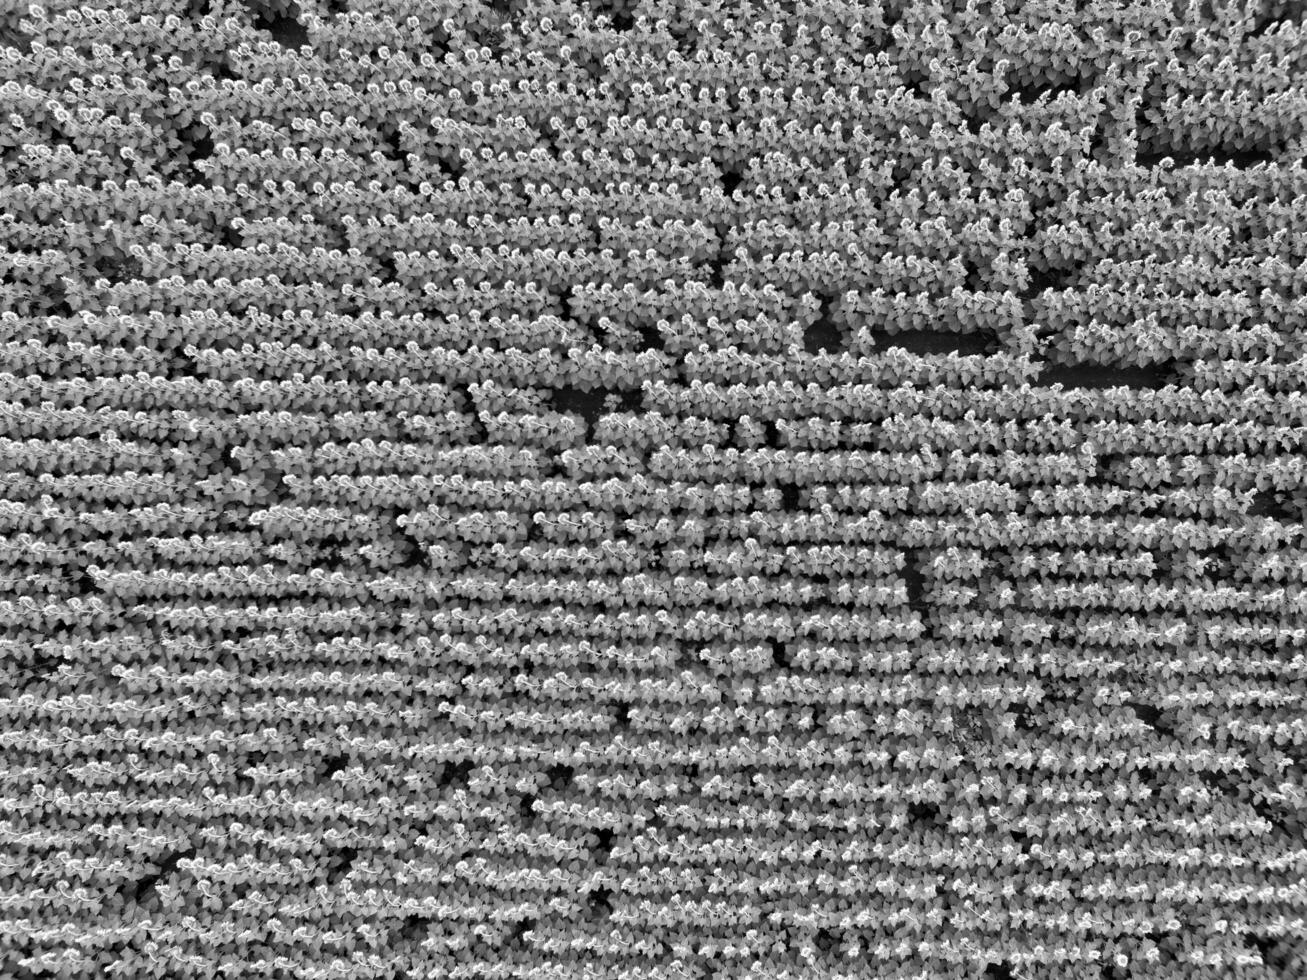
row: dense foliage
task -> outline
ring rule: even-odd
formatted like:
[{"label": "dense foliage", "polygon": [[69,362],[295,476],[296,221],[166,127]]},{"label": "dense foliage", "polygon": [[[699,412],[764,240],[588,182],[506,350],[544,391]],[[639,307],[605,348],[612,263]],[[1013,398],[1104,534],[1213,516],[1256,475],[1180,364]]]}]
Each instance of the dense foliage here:
[{"label": "dense foliage", "polygon": [[0,977],[571,978],[1292,978],[1307,975],[1307,551],[1307,28],[1290,0],[627,0],[50,0],[0,15],[0,941]]}]

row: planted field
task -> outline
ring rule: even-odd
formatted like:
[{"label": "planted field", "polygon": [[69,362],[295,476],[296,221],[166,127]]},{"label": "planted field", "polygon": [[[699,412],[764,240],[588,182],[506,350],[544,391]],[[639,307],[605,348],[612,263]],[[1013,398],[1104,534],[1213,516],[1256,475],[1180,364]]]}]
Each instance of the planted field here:
[{"label": "planted field", "polygon": [[700,0],[47,0],[0,17],[0,977],[699,980],[862,977],[907,980],[1296,980],[1307,975],[1307,550],[1307,27],[1290,1]]}]

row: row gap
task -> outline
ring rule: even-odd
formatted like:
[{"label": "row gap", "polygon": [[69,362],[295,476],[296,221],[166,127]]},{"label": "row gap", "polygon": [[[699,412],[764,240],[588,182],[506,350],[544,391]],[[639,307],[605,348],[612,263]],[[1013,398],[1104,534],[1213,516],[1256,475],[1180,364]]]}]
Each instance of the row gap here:
[{"label": "row gap", "polygon": [[1040,368],[1039,381],[1041,385],[1061,384],[1065,388],[1100,390],[1123,386],[1134,389],[1155,390],[1184,384],[1180,361],[1173,359],[1153,364],[1141,366],[1124,364],[1068,363],[1046,360]]},{"label": "row gap", "polygon": [[303,15],[298,3],[291,3],[285,12],[274,12],[268,9],[261,9],[256,13],[251,9],[253,23],[256,28],[268,32],[272,38],[284,47],[296,49],[309,43],[308,28],[298,19]]},{"label": "row gap", "polygon": [[127,886],[125,894],[135,905],[144,906],[150,904],[156,897],[158,883],[176,870],[181,860],[195,857],[196,849],[190,849],[171,852],[160,861],[155,871],[139,879]]},{"label": "row gap", "polygon": [[359,853],[356,847],[345,847],[335,852],[328,861],[326,869],[326,882],[328,886],[334,886],[348,875]]}]

